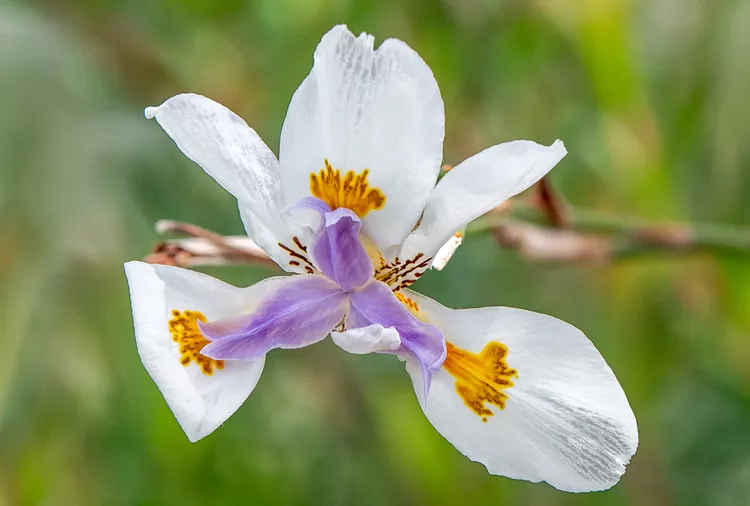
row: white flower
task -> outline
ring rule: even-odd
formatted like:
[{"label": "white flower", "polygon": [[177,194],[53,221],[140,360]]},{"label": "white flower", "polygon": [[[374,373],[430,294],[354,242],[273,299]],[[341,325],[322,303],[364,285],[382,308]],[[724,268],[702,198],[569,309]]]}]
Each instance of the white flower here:
[{"label": "white flower", "polygon": [[435,261],[442,267],[460,242],[457,230],[536,182],[567,154],[560,140],[547,147],[525,140],[495,145],[461,163],[435,184],[441,162],[444,130],[443,102],[431,71],[420,57],[401,41],[389,39],[374,51],[371,35],[354,36],[342,25],[325,35],[315,52],[313,69],[294,94],[282,129],[279,161],[253,130],[233,112],[203,96],[181,94],[145,111],[147,117],[156,119],[181,150],[237,198],[247,234],[283,268],[303,276],[274,277],[246,289],[232,287],[205,275],[178,268],[131,262],[126,265],[140,356],[191,441],[205,437],[227,419],[253,390],[261,373],[266,353],[273,348],[296,348],[317,342],[333,330],[333,341],[350,353],[390,353],[405,358],[421,407],[436,429],[470,459],[483,463],[491,473],[533,481],[545,481],[564,491],[585,491],[609,488],[618,481],[638,444],[636,421],[623,391],[602,357],[579,330],[552,317],[511,308],[451,310],[407,289]]}]

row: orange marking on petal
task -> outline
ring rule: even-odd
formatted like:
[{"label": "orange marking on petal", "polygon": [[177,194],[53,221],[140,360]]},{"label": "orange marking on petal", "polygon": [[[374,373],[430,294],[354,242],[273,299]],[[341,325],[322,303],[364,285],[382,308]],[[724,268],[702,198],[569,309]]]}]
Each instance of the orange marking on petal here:
[{"label": "orange marking on petal", "polygon": [[312,195],[324,201],[333,209],[344,207],[349,209],[362,218],[372,210],[378,210],[384,207],[386,198],[380,189],[370,187],[367,181],[369,170],[365,169],[358,175],[352,169],[342,175],[341,170],[335,169],[331,166],[327,159],[324,159],[325,168],[316,173],[310,173],[310,188]]},{"label": "orange marking on petal", "polygon": [[203,336],[198,327],[197,321],[205,322],[206,318],[201,312],[190,310],[183,311],[173,310],[172,313],[173,318],[169,320],[169,329],[173,341],[179,344],[179,349],[181,356],[180,362],[184,366],[188,366],[192,361],[202,368],[203,373],[210,376],[214,373],[214,369],[219,370],[225,367],[225,360],[214,360],[201,354],[200,351],[210,342]]},{"label": "orange marking on petal", "polygon": [[420,310],[418,305],[415,301],[408,297],[407,297],[399,292],[394,292],[394,294],[399,301],[407,307],[410,311],[416,315]]},{"label": "orange marking on petal", "polygon": [[486,422],[493,413],[485,404],[492,404],[503,410],[509,395],[503,391],[514,386],[512,379],[518,377],[517,370],[509,367],[506,361],[509,349],[504,344],[494,341],[487,344],[483,350],[477,354],[459,348],[447,341],[447,354],[443,366],[456,380],[456,391],[466,405]]}]

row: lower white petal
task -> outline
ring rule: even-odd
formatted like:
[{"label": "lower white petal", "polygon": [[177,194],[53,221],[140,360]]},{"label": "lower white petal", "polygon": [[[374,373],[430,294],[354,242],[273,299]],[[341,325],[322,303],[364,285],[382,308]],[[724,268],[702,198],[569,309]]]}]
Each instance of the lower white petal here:
[{"label": "lower white petal", "polygon": [[180,344],[172,339],[170,321],[176,321],[173,311],[201,313],[209,321],[225,318],[250,311],[269,293],[290,278],[286,277],[270,278],[248,288],[237,288],[204,274],[175,267],[137,262],[127,262],[125,268],[129,284],[138,352],[145,367],[161,392],[190,441],[196,441],[211,433],[236,411],[253,390],[261,374],[265,358],[253,362],[227,361],[223,363],[202,357],[199,362],[180,352]]},{"label": "lower white petal", "polygon": [[366,354],[375,352],[390,351],[398,349],[401,344],[401,340],[397,331],[392,327],[386,328],[379,324],[374,324],[366,327],[347,330],[343,332],[330,332],[333,342],[346,351],[353,354]]},{"label": "lower white petal", "polygon": [[[466,456],[485,465],[489,473],[536,482],[545,481],[562,491],[581,492],[608,489],[618,482],[638,444],[636,420],[625,396],[612,371],[590,341],[575,327],[552,317],[518,309],[501,307],[461,310],[448,309],[429,299],[412,292],[408,295],[419,305],[420,316],[441,329],[447,341],[470,357],[478,358],[490,343],[505,347],[504,359],[511,385],[489,387],[500,393],[503,400],[496,404],[482,400],[482,396],[458,395],[462,384],[449,371],[452,364],[450,351],[443,368],[433,376],[431,390],[425,403],[419,368],[412,364],[406,364],[425,414],[438,431]],[[486,382],[463,383],[464,388],[480,390]],[[481,401],[472,409],[465,399]],[[463,365],[471,369],[476,364],[466,360]],[[489,409],[484,415],[477,414],[476,410]]]}]

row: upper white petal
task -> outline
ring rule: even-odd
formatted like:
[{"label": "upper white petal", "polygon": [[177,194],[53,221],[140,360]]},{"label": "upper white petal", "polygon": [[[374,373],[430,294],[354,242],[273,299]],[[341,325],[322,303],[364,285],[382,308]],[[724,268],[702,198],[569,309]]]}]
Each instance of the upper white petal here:
[{"label": "upper white petal", "polygon": [[428,200],[419,227],[406,239],[401,253],[401,257],[410,257],[419,252],[431,257],[458,230],[476,218],[491,210],[505,200],[527,189],[545,175],[564,157],[567,152],[562,142],[558,140],[548,147],[529,141],[512,141],[491,147],[469,158],[447,173],[435,187]]},{"label": "upper white petal", "polygon": [[203,96],[194,94],[181,94],[167,100],[159,106],[146,108],[145,114],[147,118],[155,118],[184,154],[200,166],[238,200],[248,235],[282,267],[288,270],[288,255],[279,249],[277,242],[289,242],[291,237],[303,233],[284,210],[286,206],[281,191],[281,185],[278,175],[278,163],[275,156],[254,130],[247,125],[244,120],[222,105]]},{"label": "upper white petal", "polygon": [[280,160],[283,191],[290,205],[310,193],[310,174],[324,168],[324,158],[335,168],[359,172],[368,168],[370,185],[379,188],[386,197],[385,208],[368,213],[363,219],[364,230],[383,252],[393,251],[394,245],[400,245],[417,221],[436,179],[442,158],[442,143],[444,135],[444,109],[438,86],[430,69],[417,53],[402,42],[394,39],[387,40],[374,52],[373,37],[365,34],[356,37],[344,26],[337,26],[324,36],[315,52],[313,69],[294,94],[282,130],[280,149]]},{"label": "upper white petal", "polygon": [[375,352],[390,351],[395,350],[401,345],[401,340],[398,332],[392,327],[385,328],[379,324],[374,324],[369,326],[361,328],[350,329],[343,332],[331,332],[331,336],[334,343],[349,353],[358,354],[366,354]]},{"label": "upper white petal", "polygon": [[485,465],[490,473],[537,482],[544,481],[563,491],[580,492],[606,489],[617,483],[637,448],[638,438],[636,421],[625,395],[612,371],[590,341],[575,327],[549,316],[513,308],[498,307],[452,311],[427,298],[413,292],[408,295],[418,303],[422,314],[443,332],[447,340],[460,348],[475,353],[481,352],[487,342],[496,341],[508,346],[507,364],[518,372],[514,385],[504,391],[509,397],[503,410],[487,405],[494,413],[485,423],[457,395],[455,379],[444,368],[433,376],[431,390],[425,404],[419,368],[411,364],[406,364],[415,386],[415,391],[428,418],[438,431],[466,456]]},{"label": "upper white petal", "polygon": [[196,441],[211,433],[238,409],[255,387],[264,366],[264,359],[251,362],[227,361],[225,367],[208,376],[194,362],[184,367],[180,362],[179,346],[171,339],[168,323],[172,310],[196,310],[202,312],[209,321],[237,315],[251,311],[267,295],[291,277],[270,278],[248,288],[237,288],[204,274],[175,267],[128,261],[124,266],[129,284],[138,352],[144,365],[158,387],[190,441]]}]

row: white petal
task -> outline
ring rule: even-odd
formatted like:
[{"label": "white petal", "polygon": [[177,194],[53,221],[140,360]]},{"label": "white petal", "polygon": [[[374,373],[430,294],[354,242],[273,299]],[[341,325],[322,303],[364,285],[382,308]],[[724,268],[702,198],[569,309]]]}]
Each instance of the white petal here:
[{"label": "white petal", "polygon": [[168,324],[173,310],[188,310],[201,311],[209,321],[233,316],[251,311],[266,294],[278,287],[291,277],[270,278],[248,288],[237,288],[201,273],[175,267],[135,262],[127,262],[125,268],[129,284],[138,352],[145,367],[157,385],[190,441],[196,441],[211,433],[239,408],[255,387],[264,366],[264,359],[252,362],[226,361],[224,369],[215,369],[212,375],[206,375],[194,361],[183,367],[178,344],[172,340]]},{"label": "white petal", "polygon": [[[306,273],[306,268],[312,268],[313,264],[307,257],[306,250],[301,249],[295,244],[294,237],[307,247],[311,241],[312,233],[310,228],[296,224],[293,220],[285,216],[287,211],[279,211],[278,220],[269,228],[267,221],[260,218],[240,202],[239,209],[242,222],[248,236],[254,239],[267,255],[283,269],[289,272]],[[298,256],[290,255],[289,250],[284,247],[293,249],[297,255],[302,255],[303,259]]]},{"label": "white petal", "polygon": [[392,327],[385,328],[379,324],[374,324],[366,327],[347,330],[343,332],[330,332],[333,342],[346,351],[353,354],[366,354],[375,352],[390,351],[397,349],[400,346],[401,342],[398,332]]},{"label": "white petal", "polygon": [[335,168],[359,172],[369,168],[369,183],[382,191],[386,198],[384,208],[369,212],[363,219],[364,230],[384,253],[401,243],[416,223],[436,180],[442,158],[442,144],[444,133],[444,114],[442,98],[432,72],[418,54],[401,41],[389,39],[373,52],[374,37],[364,34],[356,37],[344,26],[337,26],[324,36],[315,52],[313,69],[294,94],[282,130],[280,149],[281,178],[284,192],[290,204],[310,194],[310,175],[324,168],[324,158]]},{"label": "white petal", "polygon": [[484,421],[458,396],[454,377],[444,368],[433,376],[431,389],[425,405],[419,367],[407,364],[417,395],[428,418],[440,433],[467,457],[485,465],[489,473],[536,482],[545,481],[563,491],[580,492],[607,489],[618,482],[638,444],[637,424],[626,397],[612,371],[590,341],[575,327],[552,317],[518,309],[501,307],[461,310],[450,310],[427,298],[412,292],[407,295],[418,303],[422,316],[442,330],[448,342],[471,353],[479,353],[492,340],[508,347],[507,366],[518,370],[513,386],[502,391],[508,395],[504,410],[485,403],[495,414]]},{"label": "white petal", "polygon": [[426,205],[420,225],[406,240],[400,256],[408,258],[419,252],[431,257],[458,230],[476,218],[488,212],[505,200],[527,189],[545,175],[568,153],[560,140],[548,147],[529,141],[513,141],[491,147],[469,158],[454,168],[443,177],[432,192]]},{"label": "white petal", "polygon": [[289,270],[289,256],[278,247],[278,242],[288,243],[295,234],[299,235],[299,228],[284,210],[286,206],[282,196],[276,157],[252,128],[247,125],[244,120],[222,105],[200,95],[192,94],[180,94],[169,99],[159,106],[146,108],[145,114],[147,118],[155,118],[184,154],[200,166],[223,187],[238,199],[243,215],[243,221],[249,236],[283,268]]}]

